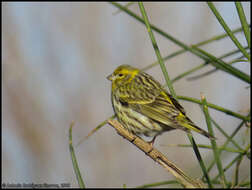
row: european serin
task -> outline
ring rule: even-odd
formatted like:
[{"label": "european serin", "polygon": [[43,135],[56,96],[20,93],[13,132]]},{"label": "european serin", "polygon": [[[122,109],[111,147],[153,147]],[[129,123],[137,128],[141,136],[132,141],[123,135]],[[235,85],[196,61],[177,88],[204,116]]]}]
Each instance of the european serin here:
[{"label": "european serin", "polygon": [[113,73],[106,78],[112,81],[112,90],[111,96],[113,108],[120,123],[133,134],[154,137],[151,143],[153,144],[156,136],[166,131],[174,129],[180,129],[188,132],[191,130],[199,133],[209,138],[215,138],[209,134],[209,133],[198,127],[187,117],[184,109],[155,79],[146,73],[141,71],[138,69],[128,65],[120,65]]}]

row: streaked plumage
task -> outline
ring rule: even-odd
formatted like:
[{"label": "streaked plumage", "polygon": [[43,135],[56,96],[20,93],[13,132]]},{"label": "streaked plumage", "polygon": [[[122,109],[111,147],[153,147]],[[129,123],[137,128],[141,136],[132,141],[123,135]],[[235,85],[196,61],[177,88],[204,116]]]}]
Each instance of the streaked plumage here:
[{"label": "streaked plumage", "polygon": [[187,117],[184,109],[155,79],[146,73],[141,71],[138,69],[128,65],[121,65],[109,76],[107,78],[112,81],[112,90],[111,96],[113,108],[120,123],[127,129],[133,133],[139,135],[143,134],[146,136],[150,136],[155,137],[163,132],[175,129],[180,129],[188,132],[191,130],[195,131],[209,138],[214,138],[207,132],[198,127]]}]

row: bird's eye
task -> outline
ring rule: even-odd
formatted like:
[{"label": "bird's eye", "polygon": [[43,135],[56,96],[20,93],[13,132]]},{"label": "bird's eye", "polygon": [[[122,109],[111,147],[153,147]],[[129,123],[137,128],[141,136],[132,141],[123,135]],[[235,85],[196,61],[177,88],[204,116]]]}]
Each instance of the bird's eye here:
[{"label": "bird's eye", "polygon": [[124,75],[121,73],[117,75],[120,77],[122,77]]}]

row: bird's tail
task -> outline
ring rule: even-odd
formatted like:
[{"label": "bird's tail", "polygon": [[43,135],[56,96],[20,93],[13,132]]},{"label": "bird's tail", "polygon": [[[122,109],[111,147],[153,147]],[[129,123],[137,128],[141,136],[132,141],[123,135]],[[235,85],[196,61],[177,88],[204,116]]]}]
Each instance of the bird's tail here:
[{"label": "bird's tail", "polygon": [[202,135],[203,135],[208,138],[213,139],[217,139],[209,133],[195,125],[187,116],[186,119],[187,121],[182,123],[181,125],[185,128],[187,129],[185,129],[186,131],[191,130],[197,132]]}]

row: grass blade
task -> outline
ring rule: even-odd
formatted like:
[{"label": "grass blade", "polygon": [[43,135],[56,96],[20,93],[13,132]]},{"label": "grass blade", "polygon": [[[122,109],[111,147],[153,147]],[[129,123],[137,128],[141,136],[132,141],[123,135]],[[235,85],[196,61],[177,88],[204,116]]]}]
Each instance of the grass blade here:
[{"label": "grass blade", "polygon": [[234,35],[220,14],[212,2],[207,2],[207,3],[209,7],[212,11],[218,20],[219,22],[227,33],[236,46],[237,46],[248,60],[250,60],[250,56],[247,52],[242,46],[235,36]]},{"label": "grass blade", "polygon": [[[159,49],[154,36],[152,32],[148,18],[142,2],[139,2],[139,7],[141,12],[144,19],[145,25],[146,23],[147,30],[151,39],[153,47],[155,51],[157,57],[159,61],[159,63],[165,77],[166,81],[167,84],[173,97],[176,99],[176,95],[172,85],[172,83],[169,78],[168,73],[163,62]],[[195,142],[195,141],[190,133],[187,134],[187,135],[190,141],[193,146],[194,151],[199,162],[203,172],[207,180],[209,187],[212,187],[212,185],[207,172],[206,173],[206,168],[203,161],[199,151]]]},{"label": "grass blade", "polygon": [[78,181],[80,189],[81,188],[85,188],[85,185],[81,175],[81,173],[79,169],[77,160],[75,154],[74,149],[72,143],[72,128],[74,124],[74,122],[72,122],[69,129],[69,146],[72,162],[75,174],[76,174],[77,181]]},{"label": "grass blade", "polygon": [[[224,174],[220,157],[219,150],[216,143],[215,139],[211,139],[211,143],[213,150],[214,155],[218,170],[219,170],[219,173],[222,178],[222,179],[224,183],[226,187],[227,185],[227,183],[226,178]],[[208,111],[207,102],[205,96],[201,95],[203,110],[205,116],[208,129],[208,131],[213,137],[214,135],[213,128],[212,128],[210,116]]]},{"label": "grass blade", "polygon": [[[208,65],[209,65],[209,61],[208,61],[204,62],[204,63],[192,68],[192,69],[189,70],[185,72],[180,74],[176,77],[173,80],[172,78],[172,82],[178,81],[180,79],[200,69]],[[234,50],[223,55],[218,58],[218,59],[222,59],[235,54],[240,52],[239,48],[238,50]],[[186,80],[190,80],[198,78],[198,76],[193,76],[195,77],[191,77]],[[202,75],[201,73],[200,77]]]},{"label": "grass blade", "polygon": [[168,87],[169,87],[170,92],[175,99],[177,99],[176,96],[176,94],[173,87],[168,75],[168,73],[164,64],[157,44],[151,28],[150,25],[145,9],[142,2],[138,2],[139,6],[141,12],[144,19],[145,24],[148,32],[154,49],[158,60],[164,76]]},{"label": "grass blade", "polygon": [[[242,121],[238,126],[229,137],[228,137],[226,141],[222,146],[222,147],[226,147],[228,144],[238,132],[244,124],[245,122],[246,121]],[[207,170],[209,173],[212,168],[213,168],[215,161],[214,159],[210,164]],[[220,155],[222,151],[223,150],[220,150]]]},{"label": "grass blade", "polygon": [[[126,4],[125,7],[128,7],[134,4],[136,2],[130,2]],[[112,15],[115,15],[121,12],[121,10],[117,10],[116,12],[112,13]]]},{"label": "grass blade", "polygon": [[135,187],[138,188],[145,188],[152,187],[156,187],[164,185],[173,184],[180,184],[178,182],[174,180],[169,180],[171,181],[165,181],[159,182],[148,184],[143,185]]},{"label": "grass blade", "polygon": [[202,170],[203,174],[205,177],[208,184],[209,189],[210,188],[213,188],[213,186],[209,176],[206,168],[202,158],[199,151],[198,147],[191,133],[187,133],[187,134],[192,146],[195,153],[198,161]]},{"label": "grass blade", "polygon": [[[223,112],[227,114],[243,120],[246,121],[250,121],[250,116],[244,116],[240,114],[234,112],[230,110],[226,109],[222,107],[208,102],[207,105],[207,106],[217,110]],[[201,104],[203,103],[199,100],[194,98],[183,96],[178,96],[178,100],[179,99],[192,102],[199,104]]]},{"label": "grass blade", "polygon": [[[218,147],[219,150],[228,152],[237,153],[242,153],[245,151],[238,149],[240,150],[238,150],[231,148],[220,146],[222,147]],[[190,144],[171,144],[167,145],[163,145],[161,146],[176,147],[185,147],[183,148],[188,147],[192,147],[192,145]],[[200,148],[207,149],[213,149],[213,147],[209,145],[202,144],[198,144],[196,145]]]},{"label": "grass blade", "polygon": [[[201,58],[205,60],[208,60],[208,58],[201,54],[201,53],[180,41],[167,33],[155,26],[151,24],[150,23],[150,28],[166,38],[170,40],[174,43],[186,50],[187,50]],[[126,13],[128,14],[140,22],[144,24],[145,23],[144,20],[133,12],[123,6],[118,3],[114,2],[112,2],[110,3],[122,10]]]},{"label": "grass blade", "polygon": [[237,77],[242,80],[248,83],[250,83],[250,76],[243,72],[230,65],[229,65],[223,61],[217,58],[211,54],[199,48],[195,47],[194,48],[196,49],[206,56],[210,58],[210,60],[212,61],[208,62],[218,69],[220,69],[232,75]]},{"label": "grass blade", "polygon": [[244,11],[241,3],[239,2],[235,2],[235,3],[239,17],[242,25],[245,36],[249,47],[249,49],[251,45],[250,44],[250,33],[249,26],[247,22],[246,17],[244,13]]},{"label": "grass blade", "polygon": [[[201,58],[205,60],[205,61],[209,61],[209,58],[211,61],[211,58],[206,55],[202,54],[202,52],[200,52],[195,48],[193,48],[185,44],[167,33],[155,26],[151,24],[149,24],[150,28],[166,38],[172,41],[173,42],[186,50],[187,50]],[[120,4],[115,2],[112,2],[110,3],[122,10],[126,13],[133,17],[137,20],[144,24],[145,23],[144,19],[143,19],[137,15],[136,14],[125,7],[121,5]],[[244,73],[242,73],[244,77],[245,76],[246,76],[246,80],[244,78],[240,78],[241,76],[239,75],[236,76],[241,79],[246,81],[247,82],[251,81],[250,80],[250,78]],[[215,56],[215,58],[217,61],[218,63],[218,60]]]},{"label": "grass blade", "polygon": [[233,145],[237,147],[240,152],[243,151],[241,147],[235,142],[237,141],[235,141],[231,138],[229,137],[227,133],[218,125],[220,124],[217,124],[217,122],[211,118],[212,123],[213,123],[220,132],[228,139],[230,138],[230,141],[234,144]]}]

